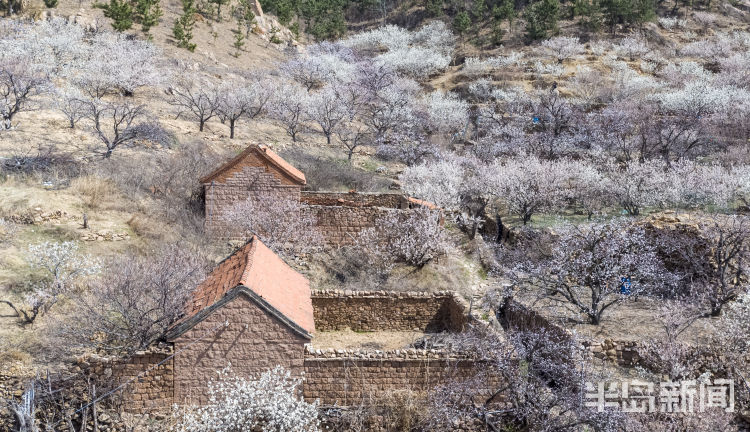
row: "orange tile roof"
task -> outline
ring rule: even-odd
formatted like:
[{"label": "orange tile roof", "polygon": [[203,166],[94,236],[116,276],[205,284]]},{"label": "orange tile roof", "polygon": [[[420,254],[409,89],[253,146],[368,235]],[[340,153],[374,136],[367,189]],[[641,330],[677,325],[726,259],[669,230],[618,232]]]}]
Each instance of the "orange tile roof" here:
[{"label": "orange tile roof", "polygon": [[283,260],[260,241],[257,237],[253,237],[249,242],[219,264],[196,289],[186,308],[186,315],[177,325],[187,322],[218,302],[234,289],[238,287],[245,287],[259,297],[284,317],[309,334],[314,333],[314,322],[310,288],[308,280],[302,275],[287,265]]},{"label": "orange tile roof", "polygon": [[283,174],[301,185],[305,185],[306,181],[305,174],[290,164],[266,146],[258,145],[249,145],[246,149],[236,156],[225,163],[209,174],[199,179],[199,183],[209,183],[226,171],[232,168],[239,163],[252,151],[267,161]]}]

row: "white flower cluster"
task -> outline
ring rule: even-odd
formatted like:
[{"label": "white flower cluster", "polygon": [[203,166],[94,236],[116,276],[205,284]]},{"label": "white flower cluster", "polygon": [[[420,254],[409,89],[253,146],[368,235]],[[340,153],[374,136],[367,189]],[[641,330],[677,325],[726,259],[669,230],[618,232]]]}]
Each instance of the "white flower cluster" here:
[{"label": "white flower cluster", "polygon": [[306,403],[299,395],[303,379],[290,376],[290,372],[279,366],[265,372],[255,379],[249,379],[233,375],[231,367],[220,372],[218,379],[209,383],[209,402],[206,406],[187,408],[176,413],[176,425],[172,428],[172,432],[234,432],[238,431],[315,432],[319,431],[318,410],[318,403]]},{"label": "white flower cluster", "polygon": [[472,57],[466,58],[463,68],[464,72],[468,74],[482,74],[490,72],[495,69],[499,69],[517,66],[521,66],[524,55],[522,52],[511,52],[510,54],[503,56],[496,56],[483,59]]},{"label": "white flower cluster", "polygon": [[377,61],[407,75],[417,78],[423,78],[429,76],[445,69],[449,66],[454,46],[454,38],[451,31],[441,21],[436,21],[425,26],[417,31],[412,33],[405,29],[391,25],[355,35],[343,41],[342,45],[361,51],[371,51],[382,52],[376,57]]},{"label": "white flower cluster", "polygon": [[539,61],[536,61],[533,66],[534,72],[540,75],[551,75],[555,77],[559,77],[563,75],[565,71],[564,67],[559,64],[546,64]]},{"label": "white flower cluster", "polygon": [[685,28],[687,24],[686,20],[673,17],[660,17],[658,20],[660,26],[665,29],[668,30],[680,29]]},{"label": "white flower cluster", "polygon": [[445,93],[441,91],[436,91],[427,95],[422,99],[427,109],[429,125],[433,130],[437,130],[441,133],[456,133],[466,127],[469,119],[469,104],[453,93]]}]

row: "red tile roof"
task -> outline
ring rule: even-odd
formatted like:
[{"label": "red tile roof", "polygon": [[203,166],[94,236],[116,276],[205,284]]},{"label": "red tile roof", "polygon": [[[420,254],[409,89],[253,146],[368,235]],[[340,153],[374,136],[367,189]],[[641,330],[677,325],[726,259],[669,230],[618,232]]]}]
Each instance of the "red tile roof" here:
[{"label": "red tile roof", "polygon": [[260,241],[257,237],[253,237],[248,243],[218,265],[196,289],[191,300],[186,307],[186,315],[177,325],[187,322],[218,302],[234,289],[238,287],[245,287],[263,300],[284,317],[309,334],[314,333],[314,322],[310,288],[308,280],[302,275],[287,265],[283,260]]},{"label": "red tile roof", "polygon": [[258,145],[250,145],[242,152],[209,174],[199,179],[200,183],[209,183],[244,160],[250,153],[254,153],[266,161],[272,166],[281,174],[286,176],[294,182],[305,185],[306,181],[305,174],[290,164],[266,146]]}]

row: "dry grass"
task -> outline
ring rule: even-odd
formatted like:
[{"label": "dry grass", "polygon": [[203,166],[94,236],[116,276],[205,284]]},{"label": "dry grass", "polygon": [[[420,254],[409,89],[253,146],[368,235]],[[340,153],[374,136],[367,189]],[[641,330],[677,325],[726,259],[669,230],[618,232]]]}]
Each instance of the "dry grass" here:
[{"label": "dry grass", "polygon": [[80,197],[87,208],[93,210],[100,210],[111,209],[119,201],[120,195],[118,188],[112,181],[95,176],[87,175],[89,176],[80,177],[72,181],[70,190],[74,194]]},{"label": "dry grass", "polygon": [[164,230],[161,222],[142,214],[134,214],[127,222],[127,224],[133,232],[135,234],[143,239],[154,240],[160,240],[164,238]]},{"label": "dry grass", "polygon": [[416,331],[388,331],[366,332],[356,332],[349,329],[344,330],[316,332],[312,341],[312,346],[316,349],[328,349],[332,348],[337,349],[366,349],[389,350],[402,349],[407,347],[421,337],[425,336],[425,333]]}]

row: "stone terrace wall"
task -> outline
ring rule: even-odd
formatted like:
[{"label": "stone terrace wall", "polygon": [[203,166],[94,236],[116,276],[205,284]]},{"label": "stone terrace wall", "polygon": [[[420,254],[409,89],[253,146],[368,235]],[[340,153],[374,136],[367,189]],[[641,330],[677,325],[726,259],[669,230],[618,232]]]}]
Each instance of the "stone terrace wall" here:
[{"label": "stone terrace wall", "polygon": [[313,292],[312,299],[316,329],[318,331],[340,330],[349,328],[355,331],[409,330],[432,331],[461,331],[466,323],[468,311],[465,302],[453,292],[424,293],[416,292],[401,293],[380,291],[364,291],[360,292],[327,290]]},{"label": "stone terrace wall", "polygon": [[146,414],[158,412],[169,412],[174,402],[174,367],[173,358],[169,358],[162,365],[156,366],[172,354],[172,346],[165,346],[159,351],[138,352],[128,359],[122,359],[91,356],[79,362],[81,368],[86,368],[113,387],[131,381],[118,396],[124,412],[142,414]]},{"label": "stone terrace wall", "polygon": [[305,369],[304,397],[309,400],[319,399],[322,405],[352,406],[395,390],[409,390],[419,393],[426,392],[441,384],[454,380],[464,380],[472,377],[484,369],[479,361],[458,356],[454,353],[432,350],[405,349],[393,351],[306,350]]},{"label": "stone terrace wall", "polygon": [[332,206],[367,207],[379,207],[399,209],[405,209],[409,208],[409,200],[404,195],[396,193],[375,193],[345,192],[341,193],[333,192],[302,191],[300,197],[301,202],[309,205]]}]

